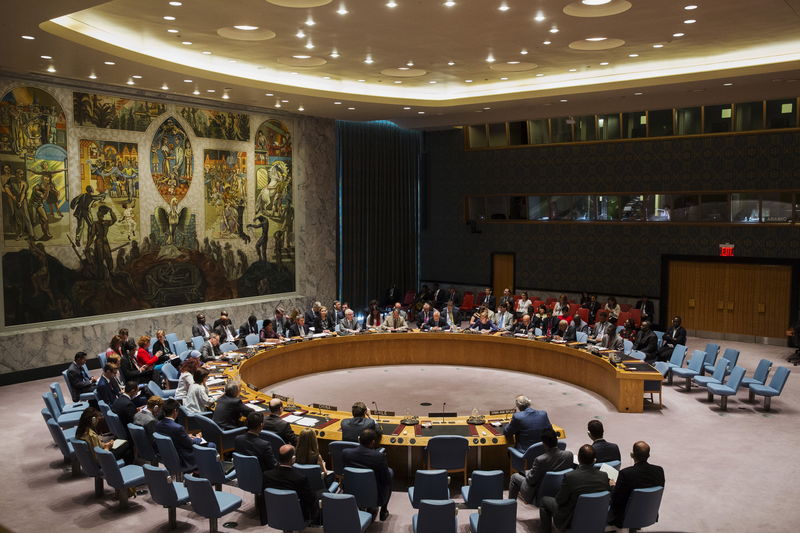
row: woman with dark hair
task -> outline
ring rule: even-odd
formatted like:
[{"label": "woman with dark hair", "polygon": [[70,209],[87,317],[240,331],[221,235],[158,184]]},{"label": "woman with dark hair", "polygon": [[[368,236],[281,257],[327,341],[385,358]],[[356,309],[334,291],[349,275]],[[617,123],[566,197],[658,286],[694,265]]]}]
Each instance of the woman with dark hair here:
[{"label": "woman with dark hair", "polygon": [[520,318],[529,312],[529,308],[532,304],[526,291],[522,291],[520,299],[516,303],[515,312],[516,318]]},{"label": "woman with dark hair", "polygon": [[110,451],[116,459],[125,459],[126,463],[132,462],[132,457],[130,444],[126,440],[115,439],[109,435],[101,435],[97,433],[99,427],[103,427],[103,416],[99,409],[92,407],[88,407],[82,412],[75,434],[76,438],[87,443],[94,456],[94,447],[98,447]]},{"label": "woman with dark hair", "polygon": [[117,356],[121,356],[122,340],[119,335],[114,335],[109,343],[109,347],[106,351],[107,358],[113,354]]},{"label": "woman with dark hair", "polygon": [[190,387],[194,382],[194,372],[201,367],[199,356],[195,357],[190,354],[181,365],[178,383],[176,388],[175,399],[178,400],[183,400],[186,396]]},{"label": "woman with dark hair", "polygon": [[381,326],[382,322],[380,310],[376,307],[373,307],[370,311],[369,315],[366,320],[366,328],[377,328]]},{"label": "woman with dark hair", "polygon": [[280,337],[274,329],[272,320],[268,319],[264,319],[262,328],[259,333],[260,341],[263,342],[269,339],[279,339]]},{"label": "woman with dark hair", "polygon": [[205,382],[209,374],[207,370],[203,368],[197,368],[193,374],[193,382],[189,387],[187,394],[183,401],[184,405],[188,411],[200,414],[207,411],[214,403],[214,399],[210,397]]},{"label": "woman with dark hair", "polygon": [[547,308],[545,304],[541,304],[538,308],[536,313],[532,316],[531,320],[533,327],[541,329],[543,333],[546,331],[550,318]]},{"label": "woman with dark hair", "polygon": [[305,465],[319,465],[325,486],[329,486],[334,479],[335,474],[328,471],[325,463],[319,451],[317,437],[315,431],[309,428],[305,428],[301,432],[298,438],[298,442],[295,455],[296,456],[295,463]]},{"label": "woman with dark hair", "polygon": [[628,318],[623,325],[623,329],[618,333],[622,338],[628,340],[632,342],[635,340],[638,333],[634,320],[632,318]]},{"label": "woman with dark hair", "polygon": [[140,366],[136,361],[137,346],[130,338],[122,344],[122,356],[120,360],[120,368],[123,374],[125,381],[136,381],[141,384],[149,381],[152,377],[153,371],[145,366]]},{"label": "woman with dark hair", "polygon": [[618,318],[621,312],[621,308],[617,302],[615,297],[611,296],[610,295],[605,306],[605,310],[609,312],[609,316],[613,316],[614,318]]}]

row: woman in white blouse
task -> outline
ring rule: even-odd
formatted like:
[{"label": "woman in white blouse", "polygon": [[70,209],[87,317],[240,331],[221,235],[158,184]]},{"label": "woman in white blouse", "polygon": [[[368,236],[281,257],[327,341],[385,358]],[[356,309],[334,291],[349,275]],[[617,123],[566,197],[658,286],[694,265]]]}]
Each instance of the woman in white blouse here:
[{"label": "woman in white blouse", "polygon": [[553,316],[561,316],[569,314],[569,301],[566,295],[562,294],[559,298],[554,307],[553,312]]},{"label": "woman in white blouse", "polygon": [[621,309],[616,300],[614,296],[609,297],[605,306],[605,310],[607,310],[609,314],[609,317],[613,316],[614,318],[618,318],[621,311]]},{"label": "woman in white blouse", "polygon": [[179,370],[180,372],[175,395],[175,400],[183,400],[186,396],[190,387],[194,382],[194,372],[201,367],[201,363],[199,359],[199,352],[197,352],[197,357],[191,356],[195,353],[194,350],[181,365]]},{"label": "woman in white blouse", "polygon": [[521,294],[521,298],[517,301],[515,312],[518,318],[529,313],[529,308],[532,304],[527,292],[523,291]]},{"label": "woman in white blouse", "polygon": [[187,410],[194,413],[202,413],[207,411],[214,401],[210,396],[206,387],[205,382],[209,374],[207,370],[200,368],[195,371],[193,376],[194,382],[190,385],[186,396],[183,401],[183,403]]}]

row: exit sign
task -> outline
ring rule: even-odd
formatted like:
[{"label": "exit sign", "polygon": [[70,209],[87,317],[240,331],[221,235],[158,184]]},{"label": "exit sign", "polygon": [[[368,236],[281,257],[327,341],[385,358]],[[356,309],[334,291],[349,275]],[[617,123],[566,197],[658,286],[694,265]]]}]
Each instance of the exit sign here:
[{"label": "exit sign", "polygon": [[727,243],[728,244],[720,244],[719,247],[720,252],[719,255],[723,257],[734,257],[734,249],[735,245]]}]

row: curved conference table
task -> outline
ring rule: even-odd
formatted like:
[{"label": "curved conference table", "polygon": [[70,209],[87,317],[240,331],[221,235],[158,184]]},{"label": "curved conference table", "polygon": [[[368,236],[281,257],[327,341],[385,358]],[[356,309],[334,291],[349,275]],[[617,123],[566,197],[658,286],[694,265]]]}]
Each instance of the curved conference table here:
[{"label": "curved conference table", "polygon": [[[264,345],[238,350],[251,356],[241,362],[224,363],[217,365],[227,378],[241,379],[243,400],[252,402],[260,409],[273,397],[260,391],[280,382],[313,373],[360,367],[388,365],[426,365],[435,364],[482,367],[524,372],[549,377],[571,383],[595,392],[604,397],[621,412],[642,412],[645,393],[660,391],[662,375],[636,359],[614,367],[607,358],[576,347],[515,337],[458,333],[408,332],[367,334],[309,339],[289,344]],[[419,417],[419,425],[402,425],[403,416],[386,416],[394,413],[382,413],[372,416],[384,431],[381,446],[386,448],[390,463],[401,476],[412,476],[415,469],[424,465],[424,447],[434,435],[454,434],[468,437],[470,470],[474,468],[508,470],[507,449],[509,445],[502,433],[502,425],[508,422],[513,410],[504,412],[482,413],[486,421],[483,425],[467,424],[468,416],[439,418]],[[307,426],[315,430],[324,454],[327,450],[327,442],[341,439],[340,422],[352,414],[324,403],[325,397],[311,405],[287,405],[287,416],[297,434]],[[563,429],[554,425],[561,438],[565,437]],[[287,404],[289,399],[276,395]]]}]

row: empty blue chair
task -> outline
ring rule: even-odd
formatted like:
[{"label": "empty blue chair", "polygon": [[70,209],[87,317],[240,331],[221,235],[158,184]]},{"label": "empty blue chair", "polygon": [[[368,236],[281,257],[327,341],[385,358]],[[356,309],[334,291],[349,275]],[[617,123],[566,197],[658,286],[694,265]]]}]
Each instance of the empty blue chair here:
[{"label": "empty blue chair", "polygon": [[365,469],[359,468],[347,467],[344,469],[343,492],[355,496],[359,509],[365,509],[376,508],[380,505],[375,475],[371,469]]},{"label": "empty blue chair", "polygon": [[183,465],[172,439],[155,431],[153,435],[158,455],[161,462],[176,479],[180,479],[183,473],[192,471],[195,465]]},{"label": "empty blue chair", "polygon": [[53,394],[62,413],[77,411],[81,411],[81,412],[89,406],[89,401],[83,401],[66,403],[62,390],[59,383],[54,382],[49,385],[50,390]]},{"label": "empty blue chair", "polygon": [[73,475],[78,475],[80,472],[80,466],[74,449],[70,442],[68,442],[60,426],[51,418],[46,420],[46,422],[52,438],[62,455],[65,463],[70,463]]},{"label": "empty blue chair", "polygon": [[501,500],[503,493],[503,482],[504,476],[501,470],[484,471],[480,470],[476,470],[470,475],[469,485],[461,487],[461,492],[466,508],[477,509],[483,500]]},{"label": "empty blue chair", "polygon": [[[509,447],[508,451],[510,458],[510,463],[511,473],[516,472],[524,473],[528,466],[537,457],[545,452],[544,445],[540,442],[531,445],[523,452],[513,447]],[[566,449],[566,440],[558,440],[558,448],[562,450]]]},{"label": "empty blue chair", "polygon": [[413,515],[412,520],[412,527],[413,533],[456,533],[458,528],[455,502],[451,500],[426,500],[421,500],[419,513]]},{"label": "empty blue chair", "polygon": [[588,333],[582,332],[577,332],[576,335],[576,341],[579,343],[587,343],[588,341]]},{"label": "empty blue chair", "polygon": [[263,327],[263,319],[258,319],[257,322],[257,329],[260,331]]},{"label": "empty blue chair", "polygon": [[[147,386],[151,393],[162,398],[170,398],[174,397],[176,390],[164,390],[154,381],[150,380]],[[168,366],[174,368],[171,363],[166,363],[162,368],[162,370]]]},{"label": "empty blue chair", "polygon": [[191,339],[194,351],[195,350],[201,350],[202,347],[205,342],[203,337],[201,336],[196,336]]},{"label": "empty blue chair", "polygon": [[[177,388],[180,373],[176,367],[170,363],[167,363],[162,366],[161,371],[167,379],[169,386],[173,389]],[[174,390],[172,394],[174,397]]]},{"label": "empty blue chair", "polygon": [[710,368],[714,368],[719,351],[719,346],[714,343],[706,343],[705,354],[706,354],[703,366],[701,370],[700,374],[703,375],[706,365],[710,366]]},{"label": "empty blue chair", "polygon": [[172,349],[174,354],[179,355],[187,351],[188,347],[187,342],[183,340],[176,340],[173,345]]},{"label": "empty blue chair", "polygon": [[230,352],[235,350],[239,347],[234,343],[232,342],[224,342],[226,343],[222,343],[219,347],[221,352],[224,353]]},{"label": "empty blue chair", "polygon": [[76,411],[65,413],[61,412],[55,399],[52,392],[48,390],[47,392],[42,395],[46,407],[55,421],[63,428],[69,428],[77,426],[82,412],[80,411]]},{"label": "empty blue chair", "polygon": [[216,490],[222,490],[222,484],[229,482],[236,477],[236,471],[233,469],[226,473],[222,463],[217,460],[217,451],[212,448],[196,445],[193,445],[193,453],[195,458],[197,469],[202,477],[209,480],[215,487]]},{"label": "empty blue chair", "polygon": [[543,333],[541,328],[534,328],[534,332],[535,336],[541,336]]},{"label": "empty blue chair", "polygon": [[111,408],[110,407],[105,401],[101,400],[98,401],[98,406],[104,416],[109,412]]},{"label": "empty blue chair", "polygon": [[418,509],[421,499],[442,500],[449,500],[448,478],[446,470],[438,470],[417,470],[415,474],[414,486],[408,487],[408,496],[413,508]]},{"label": "empty blue chair", "polygon": [[177,525],[176,520],[176,508],[187,503],[189,499],[188,491],[181,482],[170,482],[169,478],[169,474],[167,470],[158,466],[144,465],[143,470],[145,480],[152,498],[156,503],[168,509],[168,517],[170,529],[175,529]]},{"label": "empty blue chair", "polygon": [[95,478],[95,496],[99,498],[103,496],[104,488],[103,474],[101,469],[97,463],[87,442],[74,438],[69,441],[74,450],[82,471],[86,476]]},{"label": "empty blue chair", "polygon": [[673,380],[672,369],[682,367],[685,357],[687,349],[685,345],[676,345],[668,362],[658,361],[654,364],[655,368],[667,379],[668,384],[672,384]]},{"label": "empty blue chair", "polygon": [[745,369],[741,367],[735,367],[731,373],[727,384],[721,384],[711,383],[707,385],[708,397],[709,402],[713,402],[713,397],[715,394],[721,396],[721,404],[720,406],[723,411],[727,409],[727,398],[736,394],[745,374]]},{"label": "empty blue chair", "polygon": [[128,503],[128,489],[134,487],[144,484],[144,476],[142,467],[135,465],[128,465],[121,467],[118,465],[117,460],[112,453],[99,447],[95,447],[94,452],[107,483],[117,491],[120,509],[126,508]]},{"label": "empty blue chair", "polygon": [[262,430],[261,437],[269,442],[272,448],[274,457],[277,459],[279,456],[279,451],[280,447],[286,444],[282,438],[277,434],[271,431]]},{"label": "empty blue chair", "polygon": [[323,519],[323,533],[363,533],[371,523],[373,518],[371,513],[359,510],[354,496],[349,494],[323,493],[322,497]]},{"label": "empty blue chair", "polygon": [[319,464],[307,465],[295,463],[293,466],[294,470],[302,474],[308,479],[310,487],[315,493],[320,494],[324,492],[337,492],[339,487],[339,483],[335,481],[328,487],[326,487],[322,476],[322,471]]},{"label": "empty blue chair", "polygon": [[661,486],[646,488],[641,488],[633,490],[626,506],[625,516],[623,521],[622,528],[632,529],[640,529],[655,524],[658,520],[658,513],[663,493],[663,487]]},{"label": "empty blue chair", "polygon": [[256,457],[239,454],[234,452],[233,457],[234,468],[237,474],[237,479],[239,488],[254,495],[255,499],[255,505],[258,512],[261,525],[267,525],[266,509],[262,473],[259,461]]},{"label": "empty blue chair", "polygon": [[[772,366],[772,362],[766,359],[761,359],[752,378],[744,377],[741,385],[749,389],[749,385],[756,384],[763,385],[765,384],[770,370]],[[749,401],[754,403],[754,396],[751,390],[749,393]]]},{"label": "empty blue chair", "polygon": [[643,361],[646,359],[646,354],[638,350],[631,350],[629,354],[628,355],[633,358]]},{"label": "empty blue chair", "polygon": [[506,499],[484,499],[480,507],[480,513],[474,513],[470,514],[469,519],[471,533],[516,533],[516,522],[517,504],[516,500]]},{"label": "empty blue chair", "polygon": [[159,463],[156,451],[144,427],[131,423],[127,424],[127,428],[132,440],[136,456],[142,460],[149,462],[154,466],[158,466]]},{"label": "empty blue chair", "polygon": [[286,532],[301,531],[306,527],[307,523],[303,516],[298,497],[296,491],[279,489],[267,488],[265,492],[267,510],[268,526],[277,530]]},{"label": "empty blue chair", "polygon": [[701,375],[702,367],[706,358],[706,352],[699,350],[694,350],[691,358],[687,366],[688,367],[674,368],[672,370],[672,374],[677,377],[681,378],[685,378],[686,382],[685,387],[688,392],[691,388],[692,379],[694,376]]},{"label": "empty blue chair", "polygon": [[167,333],[165,336],[165,340],[166,340],[172,352],[173,353],[177,353],[176,349],[175,348],[175,344],[178,340],[178,335],[175,333]]},{"label": "empty blue chair", "polygon": [[726,375],[728,365],[728,361],[720,357],[715,366],[712,376],[693,376],[693,382],[700,386],[706,386],[711,383],[716,384],[722,384]]},{"label": "empty blue chair", "polygon": [[260,341],[259,335],[250,333],[252,334],[248,334],[245,338],[245,341],[248,346],[257,345]]},{"label": "empty blue chair", "polygon": [[564,476],[572,470],[570,469],[565,469],[560,471],[556,471],[546,472],[538,489],[534,499],[534,503],[537,507],[541,507],[542,499],[547,496],[555,497],[563,482]]},{"label": "empty blue chair", "polygon": [[247,428],[244,426],[232,429],[223,429],[215,422],[207,416],[192,414],[191,419],[197,426],[201,430],[203,437],[206,441],[215,443],[218,451],[220,455],[224,455],[225,453],[234,449],[235,445],[234,441],[236,436],[240,435],[246,432]]},{"label": "empty blue chair", "polygon": [[329,444],[328,449],[331,456],[333,471],[337,478],[341,480],[344,474],[344,466],[342,456],[342,451],[347,448],[354,447],[358,447],[357,443],[346,441],[334,441]]},{"label": "empty blue chair", "polygon": [[749,387],[752,394],[756,396],[764,396],[764,409],[768,411],[770,410],[771,398],[780,395],[784,387],[790,371],[787,367],[778,367],[773,375],[769,385],[765,385],[751,384]]},{"label": "empty blue chair", "polygon": [[127,431],[118,415],[111,410],[105,413],[105,418],[108,428],[117,438],[122,439],[128,439],[130,438]]},{"label": "empty blue chair", "polygon": [[[77,427],[72,427],[70,428],[62,429],[62,433],[67,441],[74,437],[76,433]],[[44,408],[40,411],[42,415],[45,422],[49,420],[55,420],[50,412],[48,408]]]},{"label": "empty blue chair", "polygon": [[627,339],[624,339],[623,342],[624,349],[623,350],[624,354],[628,355],[632,352],[633,348],[633,342]]},{"label": "empty blue chair", "polygon": [[577,500],[574,510],[572,521],[570,527],[570,532],[575,533],[603,533],[608,521],[608,513],[610,498],[610,491],[603,491],[601,492],[589,493],[580,495]]},{"label": "empty blue chair", "polygon": [[210,520],[210,533],[216,533],[218,530],[218,519],[227,514],[237,509],[241,506],[242,500],[236,495],[219,491],[215,491],[208,480],[200,478],[187,474],[185,477],[185,486],[188,491],[189,497],[193,511]]},{"label": "empty blue chair", "polygon": [[105,352],[100,352],[102,353],[98,353],[99,367],[102,370],[105,366],[107,363],[107,356]]},{"label": "empty blue chair", "polygon": [[430,438],[426,447],[427,457],[427,469],[443,469],[449,472],[463,472],[463,485],[467,485],[467,454],[469,446],[469,442],[466,437],[453,435],[443,435]]},{"label": "empty blue chair", "polygon": [[[728,368],[731,369],[736,365],[740,352],[738,350],[731,348],[726,348],[721,358],[728,362]],[[715,365],[704,364],[704,371],[709,373],[715,371]]]},{"label": "empty blue chair", "polygon": [[654,331],[655,334],[657,338],[657,346],[661,346],[664,333],[663,331]]}]

